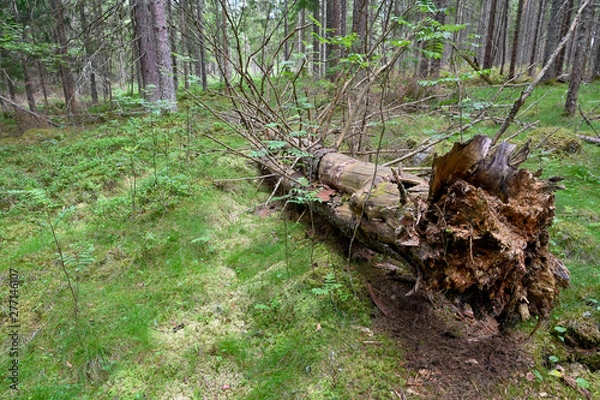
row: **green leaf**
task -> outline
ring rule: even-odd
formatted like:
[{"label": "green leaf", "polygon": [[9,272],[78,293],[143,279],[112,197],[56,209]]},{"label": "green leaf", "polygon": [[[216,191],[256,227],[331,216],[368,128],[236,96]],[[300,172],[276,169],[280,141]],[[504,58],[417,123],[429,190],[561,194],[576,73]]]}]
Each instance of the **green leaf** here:
[{"label": "green leaf", "polygon": [[257,158],[264,157],[269,152],[265,149],[260,149],[262,150],[253,150],[249,152],[249,156],[253,158]]},{"label": "green leaf", "polygon": [[298,180],[299,183],[304,186],[308,186],[310,183],[307,178],[303,177],[300,177]]},{"label": "green leaf", "polygon": [[538,370],[534,369],[533,372],[533,374],[540,382],[543,381],[543,377],[541,373]]},{"label": "green leaf", "polygon": [[285,147],[287,143],[283,141],[269,140],[264,142],[270,150],[277,150],[281,149]]},{"label": "green leaf", "polygon": [[313,157],[313,155],[307,152],[300,149],[295,148],[291,148],[287,153],[292,156],[297,157]]},{"label": "green leaf", "polygon": [[548,357],[549,361],[553,363],[557,363],[559,360],[559,358],[553,355]]},{"label": "green leaf", "polygon": [[554,328],[554,332],[555,331],[559,333],[565,333],[567,330],[568,329],[562,326],[555,326]]},{"label": "green leaf", "polygon": [[550,371],[549,370],[548,375],[552,376],[559,377],[559,378],[563,376],[561,372],[555,369],[554,369]]},{"label": "green leaf", "polygon": [[587,389],[591,388],[590,387],[590,383],[586,380],[583,378],[579,377],[575,379],[575,382],[578,383],[576,384],[582,388]]}]

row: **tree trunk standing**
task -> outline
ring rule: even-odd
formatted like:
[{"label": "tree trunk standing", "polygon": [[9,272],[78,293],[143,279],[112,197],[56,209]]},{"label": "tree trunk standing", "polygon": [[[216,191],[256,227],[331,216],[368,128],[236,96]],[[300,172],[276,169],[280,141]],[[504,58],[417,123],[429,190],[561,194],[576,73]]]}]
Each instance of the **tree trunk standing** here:
[{"label": "tree trunk standing", "polygon": [[[600,76],[600,44],[598,40],[595,40],[596,44],[594,47],[593,57],[592,68],[590,79],[597,80]],[[597,37],[600,32],[599,28],[600,24],[597,20],[594,24],[595,33],[593,37]],[[600,13],[596,13],[596,20],[600,19]]]},{"label": "tree trunk standing", "polygon": [[28,101],[29,110],[35,113],[37,112],[37,108],[35,98],[34,88],[34,84],[33,79],[31,75],[31,70],[30,70],[28,57],[23,57],[22,60],[23,78],[24,76],[26,96]]},{"label": "tree trunk standing", "polygon": [[359,53],[363,54],[367,52],[367,47],[368,43],[367,36],[367,26],[369,13],[368,10],[369,0],[354,0],[353,6],[352,27],[352,32],[357,34],[358,40],[357,44],[355,46],[355,50]]},{"label": "tree trunk standing", "polygon": [[519,51],[520,35],[522,27],[522,17],[524,6],[524,0],[519,0],[518,3],[516,13],[515,31],[514,33],[511,54],[511,58],[509,70],[508,79],[510,80],[514,78],[518,55]]},{"label": "tree trunk standing", "polygon": [[[187,1],[181,0],[179,6],[179,19],[181,44],[181,48],[183,55],[187,55],[188,60],[192,58],[191,47],[187,44],[190,36],[190,25],[187,20],[186,16],[189,11]],[[190,87],[189,77],[190,73],[190,62],[187,60],[182,60],[183,70],[184,87],[187,91]]]},{"label": "tree trunk standing", "polygon": [[[171,21],[166,24],[168,28],[168,33],[170,49],[172,49],[171,54],[172,75],[173,83],[175,90],[177,90],[179,84],[179,80],[178,61],[175,53],[179,51],[177,48],[176,30],[171,28],[173,25],[173,21],[175,21],[173,14],[173,9],[171,0],[165,0],[166,4],[167,13],[166,21]],[[182,5],[180,2],[180,8]],[[183,29],[183,26],[180,28]]]},{"label": "tree trunk standing", "polygon": [[[561,38],[560,35],[560,23],[562,19],[562,11],[564,8],[567,0],[552,0],[551,9],[546,31],[546,42],[544,48],[543,64],[545,65],[558,45]],[[542,81],[546,81],[557,78],[557,76],[555,67],[552,65],[545,74]]]},{"label": "tree trunk standing", "polygon": [[487,19],[488,23],[487,28],[483,65],[482,64],[483,69],[491,69],[493,65],[496,50],[493,45],[494,44],[496,19],[497,9],[497,4],[498,0],[490,0],[490,10],[489,15]]},{"label": "tree trunk standing", "polygon": [[220,67],[222,72],[222,76],[224,83],[224,88],[225,94],[229,95],[230,77],[229,52],[229,47],[227,31],[227,12],[225,8],[226,3],[222,1],[220,11],[220,17],[217,17],[220,19],[219,26],[221,38],[221,56],[222,64]]},{"label": "tree trunk standing", "polygon": [[[443,49],[444,43],[440,40],[437,44],[437,46],[442,46],[442,51],[438,58],[434,58],[430,60],[429,65],[429,69],[427,74],[428,78],[436,79],[439,78],[439,74],[441,69],[443,53]],[[446,22],[446,12],[443,11],[438,11],[434,16],[435,21],[441,25],[444,25]],[[445,9],[448,5],[448,0],[435,0],[434,2],[436,6],[439,10]]]},{"label": "tree trunk standing", "polygon": [[138,39],[138,47],[141,69],[144,98],[151,103],[165,102],[159,106],[168,111],[177,111],[174,82],[172,77],[171,52],[169,41],[168,30],[164,0],[137,0],[132,4],[136,23],[136,32]]},{"label": "tree trunk standing", "polygon": [[61,0],[52,0],[51,6],[53,15],[55,19],[55,34],[59,47],[58,51],[59,55],[59,71],[61,78],[65,100],[66,109],[71,114],[77,113],[78,108],[76,93],[75,82],[71,68],[72,61],[68,51],[68,41],[66,36],[66,32],[64,12],[64,7]]},{"label": "tree trunk standing", "polygon": [[82,2],[78,5],[80,17],[80,21],[84,31],[83,44],[87,58],[88,58],[87,62],[89,66],[89,72],[90,94],[92,104],[98,104],[98,95],[95,70],[94,53],[95,47],[92,43],[93,38],[96,33],[89,29],[87,21],[87,16],[84,3]]},{"label": "tree trunk standing", "polygon": [[[341,27],[341,0],[327,0],[327,13],[326,18],[327,38],[330,39],[340,35]],[[328,69],[327,74],[330,78],[331,81],[335,81],[338,74],[333,71],[339,62],[340,56],[340,45],[331,42],[327,42],[326,47],[326,53],[327,67]]]},{"label": "tree trunk standing", "polygon": [[564,114],[571,117],[575,114],[576,110],[579,87],[583,78],[588,50],[590,42],[590,34],[594,11],[594,6],[588,5],[581,15],[581,21],[578,30],[577,37],[575,43],[575,52],[571,71],[569,79],[569,87],[566,98]]},{"label": "tree trunk standing", "polygon": [[[296,46],[297,53],[302,54],[303,59],[309,60],[309,58],[306,54],[306,28],[298,31]],[[303,27],[306,23],[306,10],[307,9],[303,8],[299,11],[298,15],[297,28]]]},{"label": "tree trunk standing", "polygon": [[198,33],[199,41],[198,45],[199,53],[199,59],[196,65],[196,72],[198,76],[200,76],[202,87],[205,92],[207,89],[207,81],[206,58],[206,48],[204,26],[204,0],[198,0],[197,7]]},{"label": "tree trunk standing", "polygon": [[158,64],[156,42],[154,38],[154,25],[150,7],[149,0],[134,0],[132,4],[134,13],[139,58],[141,83],[140,90],[147,101],[152,102],[157,102],[160,98],[160,92],[159,88],[160,82],[159,72],[157,66]]},{"label": "tree trunk standing", "polygon": [[[283,17],[284,31],[283,33],[284,37],[287,37],[289,32],[289,19],[288,0],[283,0]],[[288,61],[291,53],[290,54],[289,41],[286,40],[284,44],[284,61]]]},{"label": "tree trunk standing", "polygon": [[[573,9],[575,0],[566,0],[565,8],[561,18],[560,27],[559,37],[563,38],[567,33],[569,29],[569,25],[571,24],[571,16],[573,13]],[[565,64],[565,60],[567,57],[567,46],[565,46],[556,58],[556,62],[554,64],[554,72],[555,76],[559,76],[563,72],[563,68]]]},{"label": "tree trunk standing", "polygon": [[[340,36],[344,37],[348,35],[347,28],[348,3],[348,0],[340,0]],[[347,54],[347,47],[342,46],[340,55],[345,58]]]},{"label": "tree trunk standing", "polygon": [[46,72],[40,60],[36,60],[36,64],[38,72],[38,75],[40,79],[40,85],[42,90],[44,101],[44,105],[47,109],[49,105],[48,99],[47,84]]},{"label": "tree trunk standing", "polygon": [[165,0],[151,0],[150,4],[154,22],[154,28],[156,44],[157,58],[157,64],[159,75],[159,79],[160,100],[167,102],[165,108],[169,111],[177,111],[176,94],[176,89],[173,77],[172,54],[169,39],[169,32],[166,15]]},{"label": "tree trunk standing", "polygon": [[534,75],[538,58],[538,46],[540,39],[542,28],[543,17],[545,13],[546,0],[540,0],[539,5],[537,12],[537,16],[535,25],[535,29],[533,39],[530,58],[529,62],[530,66],[528,72],[529,77]]},{"label": "tree trunk standing", "polygon": [[508,0],[503,3],[501,14],[500,27],[499,41],[501,42],[501,46],[499,46],[500,53],[500,75],[503,75],[506,62],[508,35],[509,6],[509,0]]},{"label": "tree trunk standing", "polygon": [[[571,21],[571,16],[573,11],[574,5],[574,0],[566,0],[565,8],[563,11],[561,20],[560,24],[560,28],[559,37],[562,38],[566,35],[570,25]],[[555,78],[562,74],[567,52],[567,47],[564,47],[558,56],[554,65],[555,71]]]},{"label": "tree trunk standing", "polygon": [[[321,48],[319,38],[321,35],[319,24],[315,23],[313,26],[313,42],[312,44],[313,48],[312,67],[313,75],[318,78],[321,76],[320,72]],[[320,21],[321,15],[321,7],[320,0],[314,0],[313,5],[313,19],[316,21]]]}]

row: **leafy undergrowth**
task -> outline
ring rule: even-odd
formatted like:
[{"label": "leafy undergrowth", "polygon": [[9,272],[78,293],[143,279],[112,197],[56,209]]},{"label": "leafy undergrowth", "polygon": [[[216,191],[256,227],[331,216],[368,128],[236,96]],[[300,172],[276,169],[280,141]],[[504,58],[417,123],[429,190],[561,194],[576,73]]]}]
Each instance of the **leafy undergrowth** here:
[{"label": "leafy undergrowth", "polygon": [[[209,133],[235,147],[245,145],[205,110],[193,107],[176,115],[132,117],[82,129],[35,130],[0,144],[0,243],[2,332],[9,330],[9,269],[19,272],[19,346],[17,359],[9,353],[10,337],[3,335],[0,365],[6,372],[15,358],[19,361],[19,391],[0,390],[0,398],[45,399],[242,399],[412,398],[427,398],[422,377],[432,373],[418,357],[430,338],[419,339],[418,312],[409,320],[400,312],[392,322],[405,325],[398,329],[383,320],[367,293],[364,261],[346,262],[347,246],[316,236],[308,223],[298,223],[298,216],[281,212],[281,205],[261,206],[271,193],[263,181],[237,179],[258,175],[252,164],[221,149],[202,134]],[[557,219],[552,231],[553,250],[562,257],[572,273],[572,285],[563,294],[554,314],[543,323],[528,344],[535,364],[482,391],[472,390],[483,398],[578,398],[582,395],[557,375],[568,375],[597,396],[600,391],[599,372],[590,371],[598,342],[583,349],[578,332],[589,332],[592,339],[600,321],[600,206],[598,202],[600,149],[585,143],[576,154],[541,146],[532,153],[528,168],[544,167],[544,176],[560,175],[566,179],[567,190],[557,193]],[[431,124],[443,130],[442,118],[414,115],[408,121],[417,138]],[[441,330],[436,356],[442,359],[458,334]],[[481,382],[465,375],[464,365],[439,382]],[[415,336],[414,346],[404,345],[398,335]],[[519,328],[530,333],[534,321]]]}]

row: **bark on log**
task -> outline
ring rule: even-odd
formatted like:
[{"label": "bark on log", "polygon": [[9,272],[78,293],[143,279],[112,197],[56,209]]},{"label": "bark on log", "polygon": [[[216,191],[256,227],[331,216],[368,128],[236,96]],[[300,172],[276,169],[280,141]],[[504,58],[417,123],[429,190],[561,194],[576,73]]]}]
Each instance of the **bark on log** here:
[{"label": "bark on log", "polygon": [[[426,290],[441,291],[460,302],[467,303],[481,314],[492,315],[505,325],[510,325],[531,315],[548,316],[558,296],[559,287],[568,285],[569,273],[562,262],[549,252],[549,231],[554,215],[554,181],[540,180],[527,170],[517,168],[509,162],[515,147],[502,142],[490,156],[491,139],[478,135],[468,143],[458,144],[446,155],[435,159],[430,181],[400,172],[398,182],[392,170],[330,151],[317,152],[312,162],[313,176],[319,181],[315,185],[322,202],[313,204],[314,209],[324,216],[346,236],[353,236],[368,247],[408,262],[418,277],[418,284]],[[404,189],[409,200],[402,204],[400,194]],[[522,161],[526,148],[513,157]]]}]

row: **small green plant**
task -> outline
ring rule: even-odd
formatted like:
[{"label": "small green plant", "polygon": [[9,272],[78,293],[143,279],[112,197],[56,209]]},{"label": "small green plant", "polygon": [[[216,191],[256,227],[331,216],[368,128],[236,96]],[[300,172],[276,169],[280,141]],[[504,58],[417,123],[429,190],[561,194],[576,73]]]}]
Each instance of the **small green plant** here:
[{"label": "small green plant", "polygon": [[324,296],[332,296],[334,292],[338,292],[343,286],[342,284],[338,283],[334,272],[329,272],[324,278],[324,282],[322,287],[316,287],[312,289],[312,292],[317,295]]},{"label": "small green plant", "polygon": [[139,144],[134,146],[127,146],[123,148],[124,152],[128,155],[128,159],[130,171],[132,178],[130,184],[131,206],[131,214],[135,216],[136,210],[136,206],[137,186],[138,176],[136,168],[136,160],[138,156],[138,152]]},{"label": "small green plant", "polygon": [[580,387],[584,389],[590,389],[590,383],[585,379],[581,377],[579,377],[575,379],[576,384]]},{"label": "small green plant", "polygon": [[64,209],[59,213],[57,218],[53,221],[48,220],[47,225],[51,232],[58,258],[58,263],[65,277],[73,302],[73,312],[76,319],[78,319],[79,313],[79,289],[77,280],[73,278],[72,274],[69,270],[68,265],[69,261],[73,261],[73,258],[68,258],[68,257],[63,250],[63,247],[57,236],[56,227],[61,220],[69,213],[73,211],[75,207],[70,207],[65,209]]},{"label": "small green plant", "polygon": [[559,325],[558,325],[553,328],[553,333],[564,343],[565,340],[564,335],[567,331],[567,328]]}]

